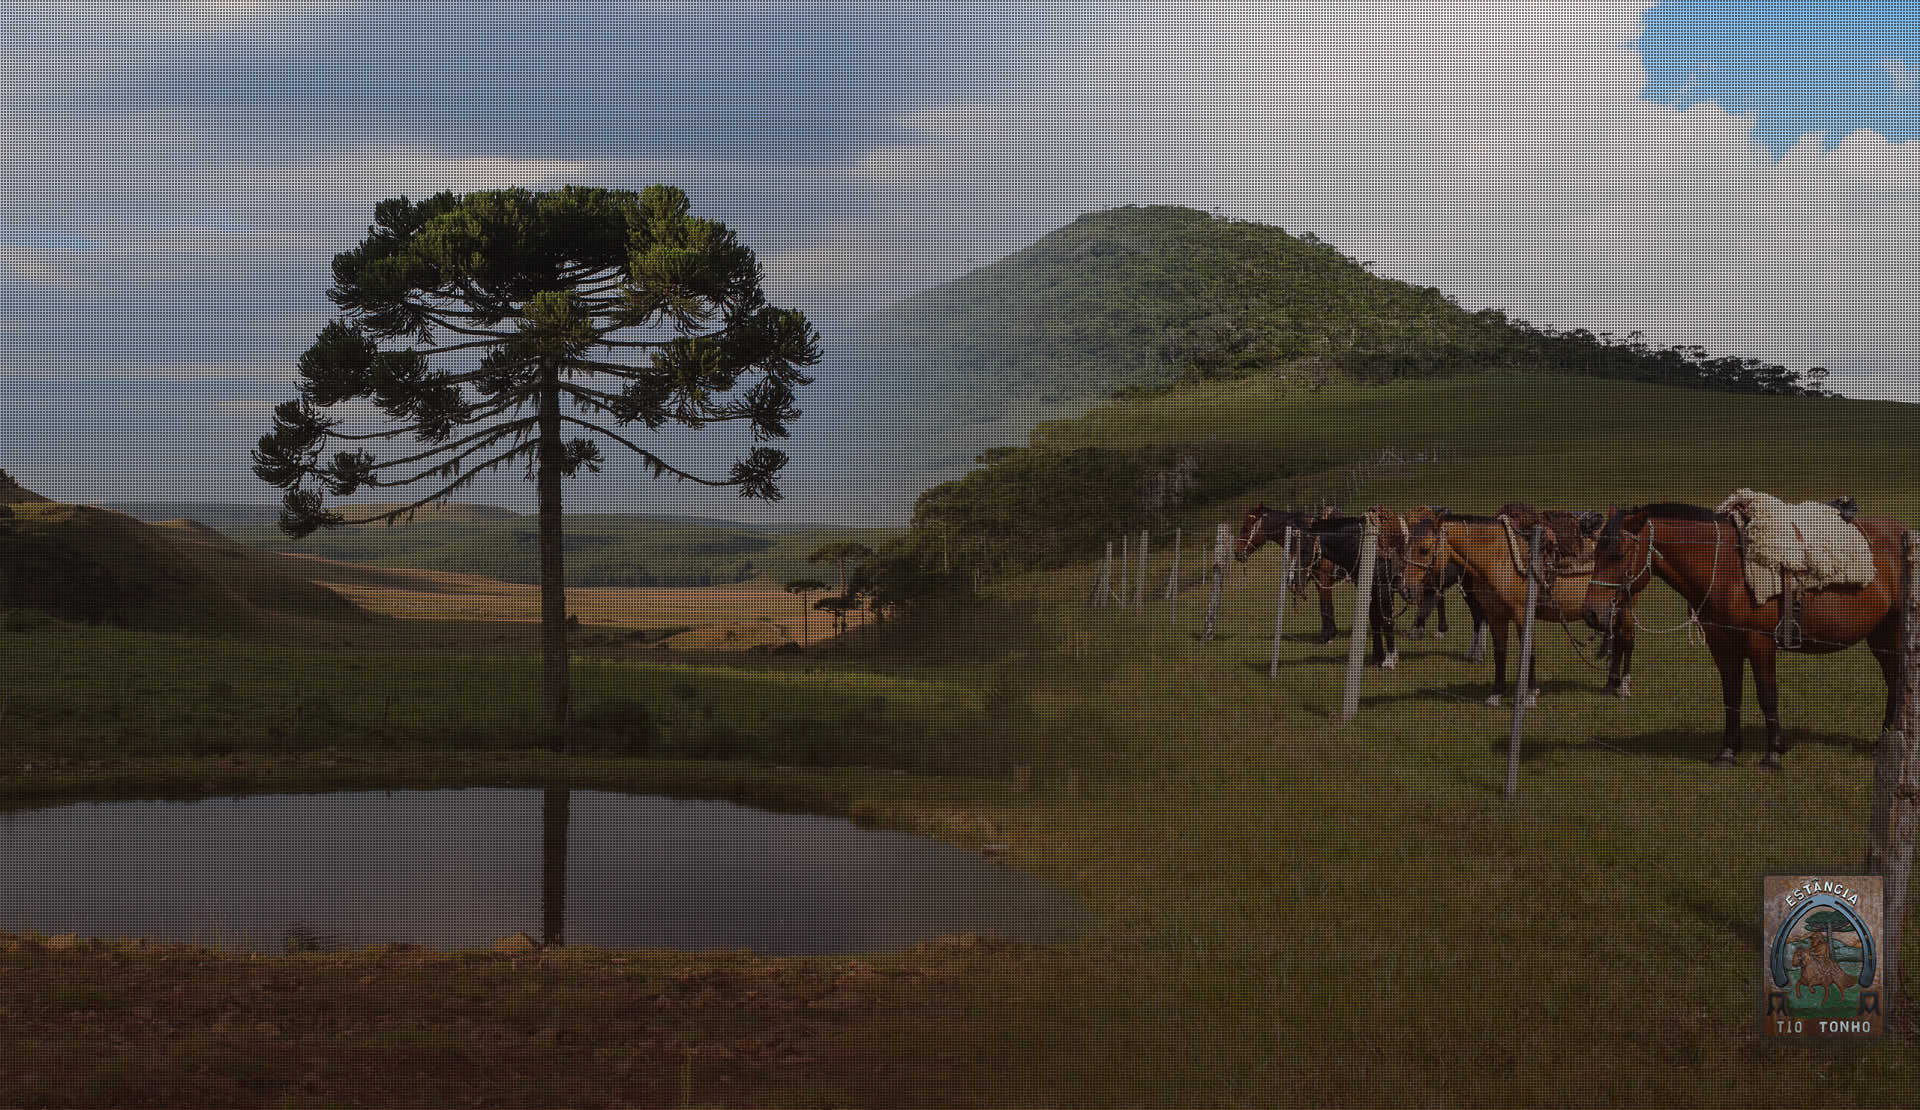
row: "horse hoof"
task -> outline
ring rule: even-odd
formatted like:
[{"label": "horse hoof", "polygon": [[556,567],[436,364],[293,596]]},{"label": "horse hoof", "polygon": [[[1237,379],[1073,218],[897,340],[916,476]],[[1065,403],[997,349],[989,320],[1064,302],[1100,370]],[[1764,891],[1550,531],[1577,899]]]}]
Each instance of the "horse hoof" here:
[{"label": "horse hoof", "polygon": [[1629,678],[1622,678],[1615,688],[1614,692],[1616,697],[1624,699],[1632,697],[1631,688],[1631,683]]},{"label": "horse hoof", "polygon": [[1390,671],[1397,668],[1398,660],[1397,652],[1388,655],[1381,661],[1380,665],[1382,669]]},{"label": "horse hoof", "polygon": [[1496,694],[1488,696],[1485,703],[1488,707],[1495,708],[1499,708],[1502,700],[1501,695]]},{"label": "horse hoof", "polygon": [[1538,706],[1539,702],[1539,698],[1537,690],[1528,693],[1525,699],[1524,708],[1534,708]]},{"label": "horse hoof", "polygon": [[1712,761],[1712,765],[1716,768],[1723,768],[1735,766],[1735,757],[1732,749],[1724,749]]},{"label": "horse hoof", "polygon": [[1770,753],[1756,764],[1757,769],[1779,772],[1783,771],[1783,765],[1778,755]]}]

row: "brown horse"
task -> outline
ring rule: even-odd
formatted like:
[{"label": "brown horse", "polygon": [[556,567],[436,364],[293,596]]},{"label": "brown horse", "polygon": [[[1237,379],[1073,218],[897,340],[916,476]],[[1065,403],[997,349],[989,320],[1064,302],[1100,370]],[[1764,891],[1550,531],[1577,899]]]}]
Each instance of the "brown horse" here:
[{"label": "brown horse", "polygon": [[1805,990],[1819,990],[1821,1006],[1827,1005],[1830,998],[1829,989],[1837,986],[1843,998],[1847,989],[1858,984],[1858,977],[1845,971],[1832,955],[1829,935],[1815,930],[1804,945],[1796,947],[1791,960],[1791,966],[1800,969],[1801,973],[1794,990],[1795,1000]]},{"label": "brown horse", "polygon": [[[1486,704],[1497,707],[1506,691],[1506,663],[1509,626],[1518,626],[1524,617],[1528,576],[1517,567],[1504,525],[1496,517],[1429,515],[1410,524],[1402,587],[1408,598],[1415,597],[1452,562],[1461,566],[1470,593],[1489,622],[1494,654],[1495,690]],[[1536,599],[1535,618],[1565,625],[1584,617],[1589,578],[1583,574],[1562,574]],[[1630,667],[1635,625],[1630,609],[1624,605],[1616,622],[1601,628],[1609,634],[1609,674],[1606,689],[1626,698],[1631,692]],[[1538,696],[1530,674],[1516,676],[1530,703]]]},{"label": "brown horse", "polygon": [[[1419,591],[1402,588],[1403,596],[1417,606],[1413,626],[1407,635],[1412,639],[1422,638],[1429,615],[1438,615],[1438,636],[1444,637],[1448,630],[1444,593],[1457,585],[1461,588],[1472,621],[1472,633],[1466,659],[1470,663],[1483,662],[1486,656],[1488,623],[1472,593],[1467,590],[1464,572],[1458,563],[1448,560],[1438,575],[1427,574]],[[1413,528],[1425,521],[1429,530],[1447,511],[1444,507],[1420,506],[1404,514],[1377,505],[1372,510],[1381,521],[1381,553],[1391,559],[1395,578],[1403,580],[1408,548]]]},{"label": "brown horse", "polygon": [[[1741,747],[1740,709],[1745,666],[1750,660],[1766,728],[1767,752],[1759,766],[1779,771],[1785,747],[1777,706],[1775,631],[1781,620],[1781,597],[1756,604],[1746,582],[1743,566],[1744,541],[1728,517],[1695,505],[1658,504],[1611,512],[1601,534],[1594,573],[1584,605],[1587,622],[1596,626],[1658,575],[1681,595],[1702,632],[1720,675],[1724,710],[1723,746],[1713,764],[1731,766]],[[1887,689],[1883,734],[1892,730],[1899,707],[1898,656],[1902,524],[1888,519],[1862,517],[1854,522],[1868,540],[1877,578],[1867,586],[1832,586],[1805,594],[1801,644],[1791,649],[1817,655],[1836,652],[1865,639],[1881,668]]]}]

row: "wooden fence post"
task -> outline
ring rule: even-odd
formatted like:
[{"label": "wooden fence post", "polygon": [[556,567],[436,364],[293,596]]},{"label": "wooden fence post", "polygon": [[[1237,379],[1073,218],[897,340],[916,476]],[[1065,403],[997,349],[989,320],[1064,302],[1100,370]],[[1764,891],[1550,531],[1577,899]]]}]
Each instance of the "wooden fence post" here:
[{"label": "wooden fence post", "polygon": [[1144,610],[1146,591],[1145,583],[1147,578],[1150,531],[1143,529],[1140,535],[1137,555],[1138,565],[1135,581],[1133,607],[1137,610]]},{"label": "wooden fence post", "polygon": [[1210,599],[1205,618],[1202,639],[1203,643],[1210,642],[1214,633],[1224,586],[1226,562],[1230,548],[1228,527],[1224,522],[1216,525],[1215,542],[1212,562]]},{"label": "wooden fence post", "polygon": [[1882,996],[1888,1014],[1900,999],[1900,949],[1910,893],[1916,835],[1920,830],[1920,533],[1910,530],[1903,533],[1903,574],[1901,636],[1901,702],[1895,730],[1883,732],[1877,744],[1866,872],[1883,877],[1884,936],[1882,945],[1884,981]]},{"label": "wooden fence post", "polygon": [[1290,524],[1284,531],[1282,571],[1278,595],[1269,674],[1270,679],[1277,678],[1280,650],[1295,555],[1296,532]]},{"label": "wooden fence post", "polygon": [[1340,718],[1341,723],[1349,722],[1357,715],[1361,680],[1370,623],[1373,578],[1376,561],[1379,529],[1378,520],[1371,512],[1365,515],[1358,565],[1355,577],[1355,605],[1347,668],[1346,686]]},{"label": "wooden fence post", "polygon": [[1092,604],[1096,607],[1104,607],[1109,599],[1113,552],[1113,542],[1108,540],[1103,561],[1097,577]]},{"label": "wooden fence post", "polygon": [[1175,550],[1167,582],[1166,597],[1169,608],[1169,625],[1177,628],[1177,611],[1179,566],[1182,548],[1182,530],[1176,527]]},{"label": "wooden fence post", "polygon": [[1124,532],[1121,541],[1121,553],[1119,565],[1119,574],[1118,587],[1113,599],[1124,608],[1128,594],[1128,575],[1132,568],[1129,547],[1130,538]]},{"label": "wooden fence post", "polygon": [[1525,613],[1522,624],[1522,636],[1509,741],[1509,754],[1504,796],[1510,800],[1517,792],[1523,717],[1529,698],[1537,687],[1532,671],[1536,611],[1539,603],[1539,591],[1543,573],[1540,561],[1544,526],[1536,525],[1532,531]]}]

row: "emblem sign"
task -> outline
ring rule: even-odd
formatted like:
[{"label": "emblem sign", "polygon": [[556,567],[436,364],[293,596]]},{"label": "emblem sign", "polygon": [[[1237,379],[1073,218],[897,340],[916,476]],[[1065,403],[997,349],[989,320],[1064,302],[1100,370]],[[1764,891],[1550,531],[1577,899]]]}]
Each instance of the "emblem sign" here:
[{"label": "emblem sign", "polygon": [[1768,1036],[1884,1035],[1887,1015],[1883,1013],[1884,977],[1882,966],[1883,888],[1880,876],[1766,876],[1763,882],[1762,1003],[1761,1032]]}]

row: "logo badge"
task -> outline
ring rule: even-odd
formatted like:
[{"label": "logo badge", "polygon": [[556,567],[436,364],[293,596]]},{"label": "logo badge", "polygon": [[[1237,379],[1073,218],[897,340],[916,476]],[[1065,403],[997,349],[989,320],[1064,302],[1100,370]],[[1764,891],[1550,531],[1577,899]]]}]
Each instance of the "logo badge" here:
[{"label": "logo badge", "polygon": [[1761,1033],[1770,1036],[1884,1035],[1886,1018],[1881,1005],[1884,977],[1880,944],[1884,919],[1882,878],[1878,876],[1766,876],[1763,885],[1762,1000]]}]

